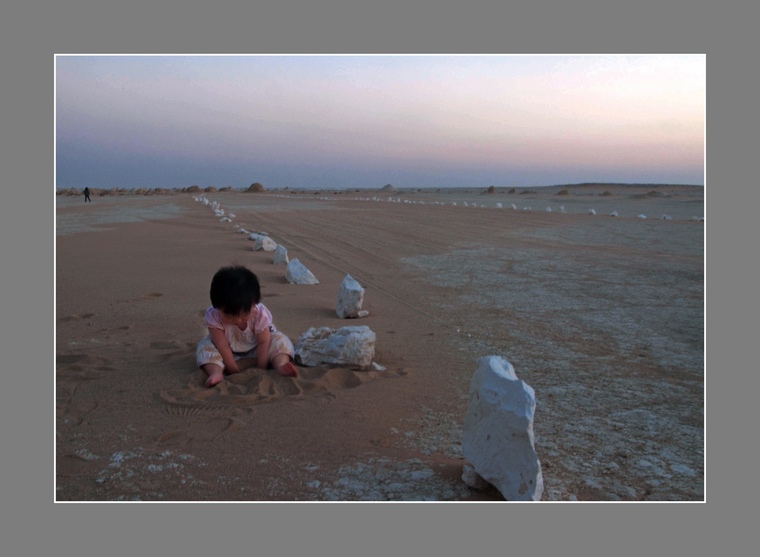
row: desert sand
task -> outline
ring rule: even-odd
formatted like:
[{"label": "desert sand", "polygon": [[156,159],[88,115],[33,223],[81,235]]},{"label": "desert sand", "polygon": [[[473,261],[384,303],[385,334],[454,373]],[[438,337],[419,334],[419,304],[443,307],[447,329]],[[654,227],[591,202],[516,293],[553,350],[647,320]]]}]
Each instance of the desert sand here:
[{"label": "desert sand", "polygon": [[[506,358],[536,393],[535,436],[545,482],[543,501],[704,500],[704,221],[702,188],[601,185],[549,187],[536,193],[495,189],[303,192],[291,191],[171,193],[152,196],[93,195],[91,204],[76,196],[56,198],[56,386],[55,451],[56,501],[504,501],[496,489],[472,490],[462,483],[461,437],[470,379],[480,357],[494,354]],[[377,334],[375,359],[385,370],[362,370],[346,366],[298,367],[299,377],[290,379],[253,366],[207,390],[204,373],[195,367],[195,347],[205,334],[202,320],[214,271],[231,263],[244,264],[257,274],[275,325],[295,342],[309,327],[367,325]],[[320,279],[317,285],[289,285],[284,266],[272,264],[272,253],[257,250],[239,227],[271,236]],[[349,273],[365,288],[363,319],[339,319],[334,310],[338,286]],[[222,222],[209,207],[195,200],[199,195],[220,203],[233,222]]]}]

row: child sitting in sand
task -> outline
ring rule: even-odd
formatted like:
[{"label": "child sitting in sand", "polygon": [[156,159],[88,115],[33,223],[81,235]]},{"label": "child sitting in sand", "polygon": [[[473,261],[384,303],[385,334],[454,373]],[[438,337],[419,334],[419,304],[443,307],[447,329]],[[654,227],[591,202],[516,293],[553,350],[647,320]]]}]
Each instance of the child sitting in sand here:
[{"label": "child sitting in sand", "polygon": [[293,362],[294,348],[289,338],[274,328],[270,311],[260,301],[260,285],[254,273],[242,266],[223,267],[213,277],[210,289],[211,306],[205,312],[204,323],[210,333],[197,345],[196,362],[208,375],[205,386],[210,387],[222,382],[224,370],[231,374],[241,372],[236,361],[245,358],[255,358],[259,368],[266,369],[270,363],[277,373],[284,376],[296,376],[297,372]]}]

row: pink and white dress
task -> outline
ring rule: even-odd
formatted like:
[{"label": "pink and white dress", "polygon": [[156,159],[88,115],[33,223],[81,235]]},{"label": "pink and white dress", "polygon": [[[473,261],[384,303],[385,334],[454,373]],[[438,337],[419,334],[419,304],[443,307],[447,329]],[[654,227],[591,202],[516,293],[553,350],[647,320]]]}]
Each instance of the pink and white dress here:
[{"label": "pink and white dress", "polygon": [[[223,330],[232,351],[235,361],[243,358],[256,357],[256,336],[268,328],[270,332],[269,361],[278,354],[287,353],[292,359],[294,355],[294,349],[292,343],[288,337],[277,330],[272,322],[272,316],[270,312],[262,303],[254,305],[253,311],[245,329],[241,330],[237,326],[224,323],[221,318],[221,312],[212,306],[205,311],[204,324],[207,328],[214,328]],[[224,367],[221,355],[208,335],[197,345],[196,356],[196,362],[199,367],[208,363],[213,363]]]}]

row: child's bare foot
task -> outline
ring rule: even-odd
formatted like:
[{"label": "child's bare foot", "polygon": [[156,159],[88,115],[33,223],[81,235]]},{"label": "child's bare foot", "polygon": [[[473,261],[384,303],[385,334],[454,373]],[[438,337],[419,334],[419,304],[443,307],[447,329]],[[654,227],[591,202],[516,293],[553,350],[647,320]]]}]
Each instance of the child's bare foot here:
[{"label": "child's bare foot", "polygon": [[281,365],[275,367],[276,372],[281,376],[292,377],[297,377],[297,371],[294,365],[289,361]]},{"label": "child's bare foot", "polygon": [[209,376],[205,383],[205,387],[211,387],[219,383],[223,380],[223,374],[220,372],[219,374],[215,374],[209,375]]},{"label": "child's bare foot", "polygon": [[208,376],[208,378],[205,383],[205,387],[211,387],[219,383],[223,380],[223,368],[219,365],[208,363],[210,364],[204,364],[202,367]]}]

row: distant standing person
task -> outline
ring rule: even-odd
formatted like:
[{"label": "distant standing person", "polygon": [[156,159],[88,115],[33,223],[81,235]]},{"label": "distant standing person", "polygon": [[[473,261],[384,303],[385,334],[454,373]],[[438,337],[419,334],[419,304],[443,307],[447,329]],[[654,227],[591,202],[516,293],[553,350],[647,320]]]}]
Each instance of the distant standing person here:
[{"label": "distant standing person", "polygon": [[83,191],[85,198],[85,202],[89,201],[91,202],[90,196],[90,192],[88,188],[89,187],[85,187],[84,192]]}]

